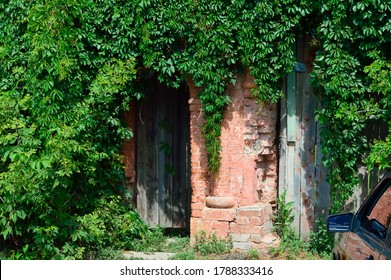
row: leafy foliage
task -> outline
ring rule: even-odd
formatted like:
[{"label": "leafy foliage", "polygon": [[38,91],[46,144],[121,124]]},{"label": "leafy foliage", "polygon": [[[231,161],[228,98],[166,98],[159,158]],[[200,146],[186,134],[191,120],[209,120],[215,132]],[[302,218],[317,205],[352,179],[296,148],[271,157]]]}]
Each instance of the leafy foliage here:
[{"label": "leafy foliage", "polygon": [[310,241],[309,245],[312,250],[321,255],[331,255],[334,245],[334,235],[329,232],[328,232],[326,223],[324,217],[319,217],[315,222],[315,224],[316,230],[310,233]]},{"label": "leafy foliage", "polygon": [[[352,195],[354,189],[358,182],[357,171],[357,165],[361,162],[368,148],[370,141],[364,133],[366,127],[370,124],[369,120],[389,117],[389,113],[382,113],[389,110],[387,91],[384,91],[384,86],[389,84],[390,77],[384,76],[385,67],[390,59],[390,40],[391,28],[389,20],[391,9],[390,3],[379,1],[364,1],[350,0],[341,2],[331,1],[322,1],[319,11],[319,23],[316,34],[320,47],[312,76],[314,85],[318,87],[322,107],[318,114],[318,120],[323,125],[322,140],[323,153],[326,157],[324,161],[330,172],[328,181],[332,187],[331,191],[332,211],[336,212],[343,208],[347,199]],[[384,80],[384,84],[379,82],[380,75]]]},{"label": "leafy foliage", "polygon": [[286,189],[277,199],[277,203],[278,207],[274,216],[274,231],[280,236],[281,240],[280,245],[276,248],[271,248],[271,252],[275,258],[294,259],[316,259],[321,258],[326,259],[330,259],[334,243],[334,236],[327,231],[326,225],[323,218],[318,218],[316,221],[316,228],[310,232],[310,238],[309,242],[302,240],[293,227],[294,218],[293,211],[293,202],[290,201],[286,202]]},{"label": "leafy foliage", "polygon": [[194,246],[194,251],[199,253],[203,255],[217,254],[219,255],[230,252],[232,248],[232,241],[229,239],[220,239],[214,234],[207,235],[205,231],[200,231],[196,236],[196,243]]},{"label": "leafy foliage", "polygon": [[381,98],[379,102],[376,118],[382,119],[384,122],[388,122],[388,126],[389,132],[385,139],[375,139],[368,156],[366,160],[369,169],[373,169],[376,163],[380,169],[386,169],[391,167],[390,157],[391,153],[391,106],[390,108],[391,100],[391,60],[387,61],[383,60],[376,60],[369,66],[365,67],[364,72],[368,74],[368,76],[371,80],[370,87],[371,92],[378,94]]},{"label": "leafy foliage", "polygon": [[275,214],[274,214],[272,218],[273,218],[274,230],[280,237],[289,236],[293,234],[292,224],[294,220],[294,216],[292,212],[293,210],[293,202],[291,201],[287,202],[286,199],[286,195],[287,193],[286,188],[283,193],[278,197],[277,198],[277,203],[278,207]]},{"label": "leafy foliage", "polygon": [[[389,101],[390,5],[379,0],[369,1],[350,0],[345,2],[296,0],[269,1],[259,0],[204,1],[182,0],[174,1],[152,0],[72,0],[28,1],[15,0],[0,2],[0,201],[0,234],[7,247],[19,250],[18,258],[52,258],[68,250],[80,259],[86,253],[74,246],[79,243],[89,248],[111,244],[125,246],[115,240],[122,239],[125,229],[118,226],[122,223],[128,227],[129,241],[144,231],[135,215],[129,216],[110,207],[111,200],[120,210],[122,202],[112,196],[118,193],[122,196],[123,166],[120,155],[122,142],[133,134],[122,122],[122,116],[132,100],[142,98],[142,87],[152,75],[168,85],[175,87],[189,78],[199,87],[205,123],[202,130],[205,136],[210,171],[217,172],[220,165],[220,134],[224,111],[231,98],[225,94],[226,87],[235,82],[235,76],[248,67],[258,87],[252,93],[262,101],[276,101],[281,97],[280,82],[285,73],[290,72],[295,61],[292,45],[298,32],[309,28],[315,35],[320,47],[313,74],[314,85],[318,87],[323,106],[317,117],[323,126],[325,163],[331,170],[329,181],[332,186],[333,210],[341,208],[357,181],[356,166],[371,142],[361,135],[369,118],[390,121]],[[389,138],[376,141],[368,160],[370,164],[388,165]],[[118,214],[121,220],[108,221],[108,216],[98,214],[101,209],[108,209]],[[110,232],[110,238],[97,238]]]},{"label": "leafy foliage", "polygon": [[[0,197],[2,202],[0,206],[0,232],[8,247],[17,249],[28,244],[36,253],[36,258],[51,258],[74,247],[74,242],[88,243],[92,235],[74,236],[83,222],[83,217],[88,220],[94,217],[96,209],[100,207],[99,197],[107,198],[116,192],[120,192],[123,176],[123,168],[120,155],[122,141],[132,136],[131,131],[122,125],[121,115],[128,106],[130,100],[135,94],[132,84],[136,79],[135,60],[127,53],[123,55],[107,36],[111,29],[97,24],[94,14],[82,12],[96,8],[91,1],[59,1],[42,2],[38,1],[14,1],[0,3],[0,74]],[[124,222],[128,224],[137,221],[124,216]],[[100,7],[97,14],[103,17],[105,7]],[[102,234],[110,231],[95,224]],[[104,223],[103,217],[99,215],[97,223]],[[107,49],[101,52],[97,49]]]},{"label": "leafy foliage", "polygon": [[226,106],[230,102],[230,98],[224,93],[228,84],[235,83],[236,73],[243,71],[244,66],[250,67],[252,73],[256,78],[256,82],[259,86],[254,92],[260,99],[277,101],[281,94],[279,82],[282,75],[292,69],[294,62],[293,52],[291,46],[295,40],[295,33],[302,18],[310,12],[309,1],[246,1],[242,0],[228,1],[217,0],[212,2],[203,0],[197,1],[184,0],[180,1],[171,1],[155,0],[153,1],[140,1],[143,19],[146,23],[138,28],[142,31],[140,45],[141,55],[144,61],[144,65],[153,69],[157,72],[160,80],[172,86],[179,86],[180,81],[190,78],[194,81],[195,85],[201,88],[199,95],[202,105],[205,121],[203,132],[205,136],[209,167],[212,172],[216,172],[220,165],[220,142],[221,124]]}]

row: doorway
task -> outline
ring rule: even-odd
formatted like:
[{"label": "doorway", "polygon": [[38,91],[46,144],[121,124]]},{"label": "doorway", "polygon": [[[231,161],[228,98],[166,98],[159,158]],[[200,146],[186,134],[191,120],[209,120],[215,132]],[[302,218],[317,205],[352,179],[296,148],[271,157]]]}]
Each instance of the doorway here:
[{"label": "doorway", "polygon": [[190,182],[190,118],[188,102],[189,92],[185,83],[178,89],[169,88],[157,82],[148,92],[138,106],[137,111],[137,166],[137,209],[144,221],[152,227],[177,228],[189,228],[191,191]]}]

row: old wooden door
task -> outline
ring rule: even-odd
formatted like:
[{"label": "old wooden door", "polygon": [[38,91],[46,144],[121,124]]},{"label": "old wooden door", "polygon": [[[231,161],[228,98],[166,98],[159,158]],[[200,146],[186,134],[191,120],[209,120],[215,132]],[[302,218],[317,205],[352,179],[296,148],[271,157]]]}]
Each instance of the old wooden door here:
[{"label": "old wooden door", "polygon": [[[279,193],[286,191],[287,201],[293,201],[294,227],[303,239],[309,238],[309,233],[314,227],[316,219],[327,217],[329,213],[330,201],[330,187],[325,179],[328,175],[327,169],[322,165],[321,136],[321,126],[315,119],[316,110],[321,109],[320,101],[316,96],[310,86],[310,74],[315,56],[315,49],[310,43],[312,37],[304,36],[297,39],[295,51],[298,60],[293,72],[289,74],[283,86],[286,96],[280,103],[279,163]],[[374,186],[382,175],[375,169],[370,175],[363,165],[357,167],[360,181],[354,194],[348,202],[346,212],[355,211],[369,192],[370,186]],[[387,135],[386,125],[378,122],[371,125],[364,132],[370,139]]]},{"label": "old wooden door", "polygon": [[177,90],[171,89],[157,83],[138,106],[137,127],[137,208],[144,221],[152,227],[160,226],[167,228],[189,228],[190,206],[190,176],[189,153],[190,147],[188,97],[188,89],[184,86]]},{"label": "old wooden door", "polygon": [[286,197],[287,201],[293,201],[294,227],[301,237],[305,239],[309,237],[309,233],[314,227],[316,217],[323,215],[328,216],[329,200],[329,187],[326,181],[326,171],[322,164],[322,157],[320,145],[320,126],[315,120],[315,111],[319,108],[320,104],[312,90],[309,81],[312,64],[315,54],[313,49],[309,43],[311,38],[306,36],[298,39],[295,50],[297,58],[297,63],[293,72],[289,74],[285,82],[284,87],[286,94],[286,98],[281,101],[280,120],[279,155],[279,193],[286,191],[287,195]]}]

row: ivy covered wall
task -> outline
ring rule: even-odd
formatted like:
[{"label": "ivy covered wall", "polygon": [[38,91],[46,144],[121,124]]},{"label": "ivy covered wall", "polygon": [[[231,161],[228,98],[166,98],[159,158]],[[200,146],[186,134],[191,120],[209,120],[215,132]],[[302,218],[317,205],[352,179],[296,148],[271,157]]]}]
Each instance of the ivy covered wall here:
[{"label": "ivy covered wall", "polygon": [[280,84],[281,78],[292,69],[295,59],[292,47],[298,31],[310,34],[319,48],[313,73],[313,83],[323,104],[317,118],[324,128],[322,133],[325,164],[331,170],[329,178],[334,211],[341,209],[357,183],[356,165],[366,158],[368,149],[373,147],[366,160],[370,167],[378,164],[384,168],[389,166],[390,137],[371,143],[361,134],[369,119],[380,119],[387,123],[391,120],[390,107],[390,3],[380,0],[317,1],[299,0],[265,1],[251,0],[212,1],[200,0],[165,1],[161,0],[71,0],[29,1],[13,0],[0,2],[0,197],[3,202],[0,206],[0,232],[5,243],[18,248],[32,243],[41,256],[50,257],[65,249],[65,244],[86,244],[87,237],[78,231],[81,217],[90,213],[97,207],[96,199],[108,191],[120,192],[124,172],[120,154],[122,142],[133,135],[122,122],[122,115],[129,107],[130,101],[142,97],[146,79],[155,73],[164,84],[175,87],[189,77],[200,90],[198,94],[205,120],[202,130],[205,136],[209,170],[213,173],[220,168],[220,139],[223,114],[231,99],[225,93],[227,85],[235,83],[236,74],[248,67],[255,80],[254,96],[261,100],[276,102],[281,97]]}]

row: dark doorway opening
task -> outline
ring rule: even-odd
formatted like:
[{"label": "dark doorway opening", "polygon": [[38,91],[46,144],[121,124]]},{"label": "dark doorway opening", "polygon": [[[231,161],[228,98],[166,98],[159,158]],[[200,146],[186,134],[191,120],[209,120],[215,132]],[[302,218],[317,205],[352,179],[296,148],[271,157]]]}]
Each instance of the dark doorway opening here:
[{"label": "dark doorway opening", "polygon": [[190,176],[190,118],[188,102],[189,94],[188,87],[184,84],[178,89],[169,88],[157,82],[147,93],[143,100],[139,102],[137,112],[137,209],[144,221],[152,227],[177,228],[189,229],[190,220],[190,201],[191,197]]}]

